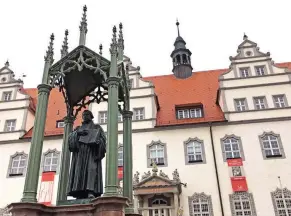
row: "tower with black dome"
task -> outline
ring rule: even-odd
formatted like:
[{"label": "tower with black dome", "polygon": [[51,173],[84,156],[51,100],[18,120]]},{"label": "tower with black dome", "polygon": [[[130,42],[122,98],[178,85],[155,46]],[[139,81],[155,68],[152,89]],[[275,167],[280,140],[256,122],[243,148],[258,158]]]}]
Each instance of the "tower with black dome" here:
[{"label": "tower with black dome", "polygon": [[176,23],[177,26],[178,36],[175,41],[174,44],[175,47],[171,54],[171,57],[173,61],[173,72],[176,77],[177,78],[181,79],[185,79],[191,76],[192,75],[192,71],[193,69],[191,65],[191,54],[192,54],[190,50],[186,48],[186,43],[182,37],[180,35],[179,28],[179,24],[178,19]]}]

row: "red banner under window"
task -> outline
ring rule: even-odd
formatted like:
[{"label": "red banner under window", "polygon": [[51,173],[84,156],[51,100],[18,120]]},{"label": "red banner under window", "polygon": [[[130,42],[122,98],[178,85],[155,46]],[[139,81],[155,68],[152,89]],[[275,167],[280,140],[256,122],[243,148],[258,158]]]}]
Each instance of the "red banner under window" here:
[{"label": "red banner under window", "polygon": [[241,158],[237,158],[233,159],[227,159],[228,166],[243,166],[243,163]]},{"label": "red banner under window", "polygon": [[51,205],[52,200],[53,190],[54,182],[55,172],[46,172],[42,174],[42,177],[39,191],[38,196],[38,202],[43,204],[46,205]]},{"label": "red banner under window", "polygon": [[118,179],[121,180],[123,179],[123,167],[118,167]]},{"label": "red banner under window", "polygon": [[245,177],[233,177],[231,178],[232,188],[234,192],[243,192],[248,191],[248,189],[246,179]]}]

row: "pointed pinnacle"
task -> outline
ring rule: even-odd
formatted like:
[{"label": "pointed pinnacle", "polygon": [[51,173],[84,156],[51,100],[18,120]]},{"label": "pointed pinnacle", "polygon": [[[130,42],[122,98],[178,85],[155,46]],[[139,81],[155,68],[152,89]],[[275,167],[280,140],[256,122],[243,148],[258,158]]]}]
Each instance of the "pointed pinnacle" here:
[{"label": "pointed pinnacle", "polygon": [[50,41],[49,43],[48,50],[46,52],[45,61],[51,63],[54,61],[53,57],[54,51],[53,53],[53,48],[54,34],[52,33],[50,37]]},{"label": "pointed pinnacle", "polygon": [[85,33],[87,33],[88,29],[87,28],[87,13],[86,15],[87,10],[87,6],[85,5],[84,4],[83,10],[83,14],[81,22],[80,29],[81,33],[83,31]]},{"label": "pointed pinnacle", "polygon": [[117,52],[117,44],[116,35],[117,29],[116,31],[116,26],[114,26],[113,29],[113,33],[112,42],[110,48],[110,53],[112,54],[116,54]]},{"label": "pointed pinnacle", "polygon": [[5,64],[5,67],[9,67],[10,65],[8,59],[7,60]]},{"label": "pointed pinnacle", "polygon": [[62,58],[68,54],[68,35],[69,33],[67,29],[65,31],[65,35],[61,51],[61,58]]},{"label": "pointed pinnacle", "polygon": [[247,40],[248,38],[248,37],[244,32],[243,40]]},{"label": "pointed pinnacle", "polygon": [[118,44],[120,48],[124,49],[124,44],[123,35],[122,28],[123,30],[123,26],[121,22],[119,25],[119,33]]},{"label": "pointed pinnacle", "polygon": [[178,20],[178,19],[177,17],[176,23],[178,34],[179,37],[180,35],[179,28],[179,24],[180,24]]}]

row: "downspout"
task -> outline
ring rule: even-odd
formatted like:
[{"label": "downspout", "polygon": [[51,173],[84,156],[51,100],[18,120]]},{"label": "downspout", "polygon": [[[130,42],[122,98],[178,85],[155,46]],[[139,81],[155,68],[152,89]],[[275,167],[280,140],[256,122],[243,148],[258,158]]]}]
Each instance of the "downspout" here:
[{"label": "downspout", "polygon": [[215,150],[214,146],[213,135],[212,128],[212,124],[210,121],[210,128],[209,126],[210,131],[211,143],[213,156],[215,172],[216,176],[217,185],[219,197],[221,213],[222,213],[222,216],[224,216],[224,210],[222,200],[222,198],[220,184],[218,173],[216,158]]}]

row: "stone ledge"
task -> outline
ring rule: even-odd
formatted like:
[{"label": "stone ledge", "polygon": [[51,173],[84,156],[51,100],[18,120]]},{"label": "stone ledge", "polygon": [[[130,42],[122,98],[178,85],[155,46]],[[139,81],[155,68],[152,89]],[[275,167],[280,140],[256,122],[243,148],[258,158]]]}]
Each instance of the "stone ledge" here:
[{"label": "stone ledge", "polygon": [[17,203],[13,203],[8,206],[9,211],[11,212],[13,216],[64,216],[68,215],[73,216],[125,216],[125,208],[129,206],[129,202],[127,198],[123,197],[101,197],[93,200],[89,203],[85,204],[79,204],[56,206],[48,206],[38,203],[27,203],[23,202]]}]

